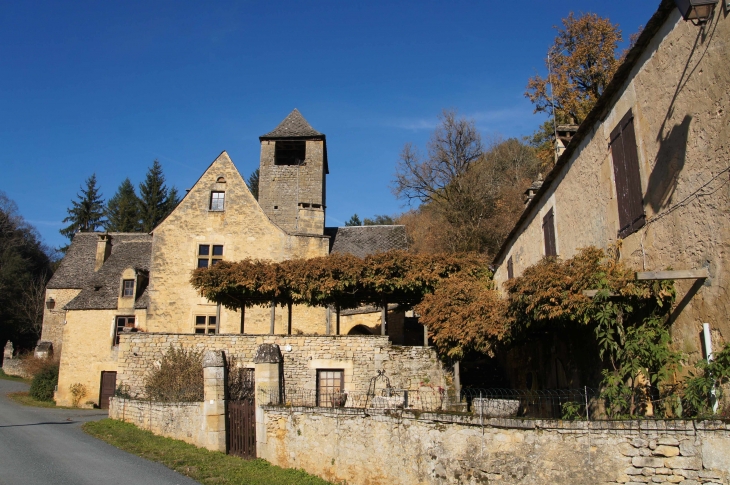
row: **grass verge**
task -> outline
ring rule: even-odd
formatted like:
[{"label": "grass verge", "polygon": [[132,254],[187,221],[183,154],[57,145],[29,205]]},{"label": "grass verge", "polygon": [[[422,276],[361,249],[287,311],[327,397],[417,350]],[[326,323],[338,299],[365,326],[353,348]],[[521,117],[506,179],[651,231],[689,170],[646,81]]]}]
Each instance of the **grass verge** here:
[{"label": "grass verge", "polygon": [[13,376],[7,375],[0,367],[0,379],[8,380],[12,381],[23,382],[28,384],[32,381],[17,376]]},{"label": "grass verge", "polygon": [[67,409],[80,409],[78,408],[69,407],[63,406],[57,406],[54,401],[40,401],[35,399],[29,395],[29,392],[24,392],[13,392],[7,394],[8,398],[21,405],[44,408]]},{"label": "grass verge", "polygon": [[302,470],[286,469],[274,466],[263,460],[254,460],[248,461],[218,452],[214,452],[191,445],[181,441],[155,435],[131,424],[109,419],[85,423],[83,428],[87,433],[120,449],[152,461],[158,462],[178,472],[202,483],[259,485],[328,485],[326,481],[308,474]]}]

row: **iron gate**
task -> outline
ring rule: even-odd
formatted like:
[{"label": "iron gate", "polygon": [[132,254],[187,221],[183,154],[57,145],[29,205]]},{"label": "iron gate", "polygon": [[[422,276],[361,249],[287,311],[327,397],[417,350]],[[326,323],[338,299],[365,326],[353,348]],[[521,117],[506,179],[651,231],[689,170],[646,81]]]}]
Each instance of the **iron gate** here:
[{"label": "iron gate", "polygon": [[228,371],[228,396],[229,396],[227,413],[228,423],[228,453],[237,456],[248,459],[256,458],[256,436],[254,378],[254,369],[234,368]]}]

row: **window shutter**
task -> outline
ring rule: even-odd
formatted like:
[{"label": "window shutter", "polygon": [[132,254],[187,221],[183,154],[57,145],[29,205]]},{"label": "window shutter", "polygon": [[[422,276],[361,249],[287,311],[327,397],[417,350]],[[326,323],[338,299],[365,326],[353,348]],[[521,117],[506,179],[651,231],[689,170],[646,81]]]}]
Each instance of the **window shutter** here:
[{"label": "window shutter", "polygon": [[618,237],[623,238],[643,227],[645,220],[639,167],[638,152],[634,128],[633,116],[630,110],[614,130],[611,135],[610,143],[613,161],[620,227]]},{"label": "window shutter", "polygon": [[543,217],[543,230],[545,246],[545,256],[557,256],[555,231],[554,210],[552,207],[549,212]]}]

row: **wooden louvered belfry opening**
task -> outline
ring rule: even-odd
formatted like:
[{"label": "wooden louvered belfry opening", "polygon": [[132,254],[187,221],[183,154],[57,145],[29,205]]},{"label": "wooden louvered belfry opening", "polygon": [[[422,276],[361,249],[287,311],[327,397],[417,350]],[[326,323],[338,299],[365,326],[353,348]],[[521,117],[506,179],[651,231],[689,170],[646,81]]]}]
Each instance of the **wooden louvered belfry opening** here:
[{"label": "wooden louvered belfry opening", "polygon": [[645,220],[637,145],[634,124],[634,117],[630,109],[613,131],[610,138],[610,147],[612,156],[619,217],[619,225],[618,238],[624,238],[644,226]]}]

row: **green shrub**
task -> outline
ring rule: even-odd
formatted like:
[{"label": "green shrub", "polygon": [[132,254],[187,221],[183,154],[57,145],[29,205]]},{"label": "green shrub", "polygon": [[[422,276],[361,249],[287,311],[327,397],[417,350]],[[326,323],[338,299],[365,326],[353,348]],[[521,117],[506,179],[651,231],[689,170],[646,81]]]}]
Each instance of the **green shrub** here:
[{"label": "green shrub", "polygon": [[[724,396],[723,388],[730,380],[730,342],[718,353],[714,353],[713,360],[709,363],[703,360],[696,364],[698,372],[692,373],[690,378],[686,380],[682,397],[682,409],[685,417],[710,417],[713,413],[713,407],[715,400],[722,404]],[[727,414],[726,409],[721,409],[721,415]],[[716,393],[713,397],[713,388]]]},{"label": "green shrub", "polygon": [[59,367],[57,363],[49,363],[40,369],[35,375],[32,380],[29,393],[31,397],[39,401],[53,401],[54,391],[58,382]]}]

